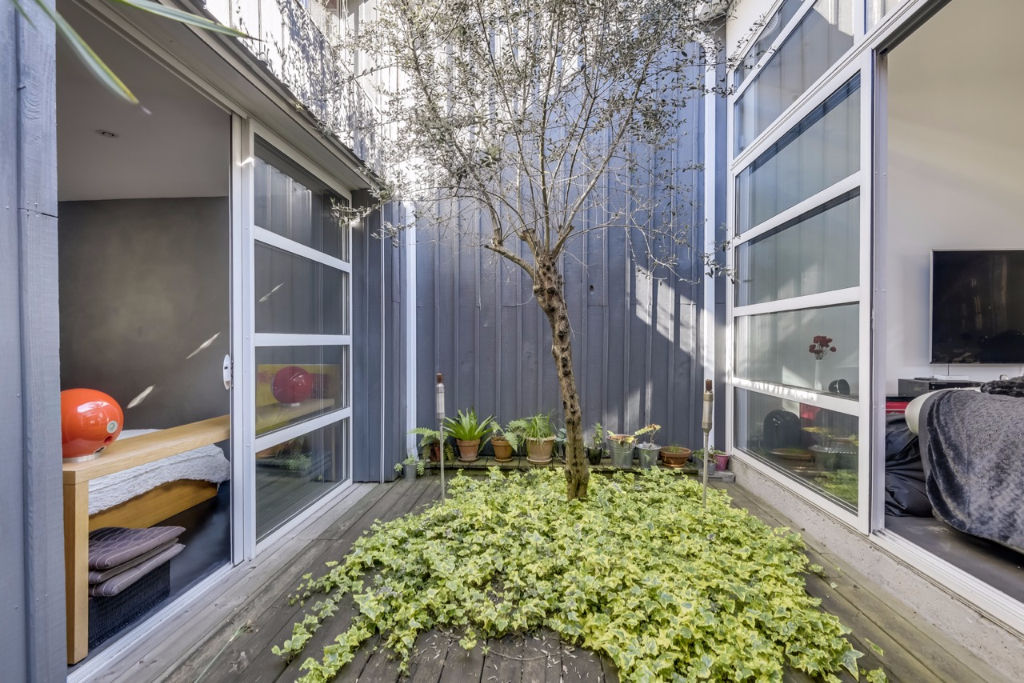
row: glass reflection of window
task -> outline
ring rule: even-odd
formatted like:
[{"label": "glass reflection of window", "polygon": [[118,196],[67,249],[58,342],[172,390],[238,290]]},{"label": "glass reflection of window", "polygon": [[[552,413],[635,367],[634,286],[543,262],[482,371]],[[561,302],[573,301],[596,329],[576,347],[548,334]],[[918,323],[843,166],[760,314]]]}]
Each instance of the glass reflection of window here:
[{"label": "glass reflection of window", "polygon": [[737,154],[743,150],[793,103],[853,45],[853,4],[851,0],[819,0],[808,12],[772,57],[768,60],[736,102],[734,114],[735,146]]}]

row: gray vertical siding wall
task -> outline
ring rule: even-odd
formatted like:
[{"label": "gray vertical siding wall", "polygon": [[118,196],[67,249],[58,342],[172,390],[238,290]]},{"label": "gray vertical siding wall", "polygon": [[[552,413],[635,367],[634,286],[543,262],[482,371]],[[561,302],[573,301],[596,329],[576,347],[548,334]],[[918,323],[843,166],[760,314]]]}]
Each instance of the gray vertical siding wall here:
[{"label": "gray vertical siding wall", "polygon": [[64,678],[63,540],[59,412],[59,371],[58,342],[56,140],[53,131],[55,116],[55,54],[53,26],[42,13],[27,3],[34,27],[18,15],[10,2],[0,5],[0,273],[0,455],[0,548],[0,679],[7,681],[56,681]]},{"label": "gray vertical siding wall", "polygon": [[[624,230],[607,230],[583,234],[569,242],[562,262],[572,326],[575,370],[587,429],[597,420],[613,431],[632,430],[652,421],[662,425],[658,442],[697,444],[702,373],[698,350],[702,271],[699,252],[681,246],[677,252],[680,262],[675,275],[663,273],[663,280],[645,276],[646,259],[633,259]],[[424,225],[417,230],[417,424],[426,425],[434,423],[433,373],[445,374],[447,413],[471,406],[484,415],[496,414],[502,422],[546,410],[561,422],[561,402],[551,354],[549,325],[533,298],[529,279],[513,264],[498,259],[478,246],[481,240],[471,233],[487,226],[475,225],[439,233]],[[684,169],[702,161],[702,108],[696,100],[686,110],[685,133],[674,154],[679,184],[691,188],[678,199],[690,203],[691,244],[702,245],[701,171]]]},{"label": "gray vertical siding wall", "polygon": [[[409,339],[401,309],[403,261],[407,251],[393,245],[392,240],[376,237],[382,222],[402,222],[401,207],[390,205],[372,213],[353,230],[353,292],[353,477],[355,481],[389,481],[397,477],[393,466],[404,458],[404,417],[406,404],[405,383],[406,370],[402,350]],[[373,200],[363,192],[354,197],[354,206],[371,205]]]}]

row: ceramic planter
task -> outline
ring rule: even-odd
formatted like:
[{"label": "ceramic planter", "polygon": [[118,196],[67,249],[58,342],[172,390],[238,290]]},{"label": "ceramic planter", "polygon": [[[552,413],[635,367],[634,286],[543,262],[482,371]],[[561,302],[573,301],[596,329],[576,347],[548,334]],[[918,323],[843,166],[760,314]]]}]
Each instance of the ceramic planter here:
[{"label": "ceramic planter", "polygon": [[611,444],[611,453],[612,463],[616,467],[628,469],[633,467],[633,443],[622,444],[613,441]]},{"label": "ceramic planter", "polygon": [[551,437],[543,439],[527,439],[527,460],[533,464],[546,464],[551,462],[554,443],[554,438]]},{"label": "ceramic planter", "polygon": [[429,455],[429,461],[435,463],[440,461],[440,450],[439,443],[435,442],[430,446]]},{"label": "ceramic planter", "polygon": [[480,439],[470,441],[462,440],[456,440],[459,451],[459,460],[462,462],[472,462],[478,459],[478,455]]},{"label": "ceramic planter", "polygon": [[669,446],[661,449],[660,453],[663,462],[666,467],[673,468],[681,468],[687,465],[691,457],[692,453],[691,449],[677,446]]},{"label": "ceramic planter", "polygon": [[637,446],[637,452],[641,469],[651,469],[656,465],[660,449],[660,446],[653,444],[642,444]]},{"label": "ceramic planter", "polygon": [[490,440],[494,450],[495,461],[500,462],[507,462],[511,460],[513,455],[513,451],[511,445],[505,438],[495,437]]},{"label": "ceramic planter", "polygon": [[590,447],[586,447],[586,453],[590,465],[600,465],[604,454],[604,449],[601,447],[594,448]]},{"label": "ceramic planter", "polygon": [[727,454],[715,454],[715,467],[716,471],[724,471],[728,469],[728,467],[730,456]]}]

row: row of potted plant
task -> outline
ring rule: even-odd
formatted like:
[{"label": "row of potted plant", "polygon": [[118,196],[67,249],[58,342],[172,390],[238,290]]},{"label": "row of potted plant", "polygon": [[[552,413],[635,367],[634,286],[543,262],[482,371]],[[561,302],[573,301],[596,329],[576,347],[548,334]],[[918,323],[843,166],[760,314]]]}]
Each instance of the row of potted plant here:
[{"label": "row of potted plant", "polygon": [[[534,464],[546,464],[551,462],[555,445],[565,441],[564,429],[556,431],[548,414],[542,413],[514,420],[503,426],[491,416],[480,420],[472,408],[445,419],[444,429],[455,441],[458,448],[460,462],[476,461],[483,446],[490,441],[497,462],[509,462],[525,443],[528,461]],[[631,433],[618,434],[604,429],[600,422],[590,429],[591,435],[585,445],[588,460],[593,465],[600,464],[605,454],[605,439],[610,445],[612,465],[622,468],[632,468],[635,450],[641,468],[651,468],[657,464],[659,456],[666,466],[676,468],[685,466],[694,455],[701,455],[702,451],[693,452],[682,446],[660,446],[652,441],[661,425],[649,424]],[[429,428],[418,428],[411,432],[421,436],[420,446],[424,459],[439,460],[440,432]],[[718,469],[725,469],[728,456],[719,451],[714,453]],[[453,457],[454,452],[446,445],[446,457]]]}]

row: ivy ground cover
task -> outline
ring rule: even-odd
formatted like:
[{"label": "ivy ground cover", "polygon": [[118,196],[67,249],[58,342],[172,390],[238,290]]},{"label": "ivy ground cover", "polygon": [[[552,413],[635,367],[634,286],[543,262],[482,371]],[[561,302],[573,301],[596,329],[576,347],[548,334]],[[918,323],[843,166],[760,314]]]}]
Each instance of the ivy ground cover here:
[{"label": "ivy ground cover", "polygon": [[[323,576],[306,575],[295,596],[306,608],[304,619],[293,626],[292,636],[274,651],[285,658],[305,656],[303,681],[324,681],[334,677],[375,632],[406,668],[417,634],[433,629],[451,629],[461,635],[461,646],[471,649],[479,640],[548,627],[564,640],[603,653],[615,663],[623,680],[780,680],[787,666],[833,682],[844,668],[857,678],[857,653],[843,636],[848,631],[805,592],[803,572],[809,569],[800,536],[785,529],[773,529],[745,511],[731,507],[726,493],[710,489],[706,509],[701,506],[701,486],[688,478],[659,471],[591,478],[589,500],[566,502],[564,475],[546,469],[507,475],[492,470],[487,478],[457,477],[450,486],[448,499],[420,513],[377,525],[355,543],[348,557],[328,564]],[[313,633],[336,612],[342,597],[352,594],[357,614],[322,652],[302,652]]]}]

